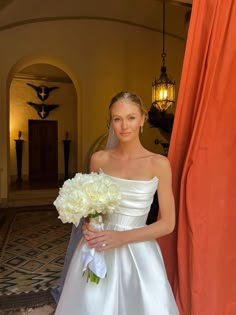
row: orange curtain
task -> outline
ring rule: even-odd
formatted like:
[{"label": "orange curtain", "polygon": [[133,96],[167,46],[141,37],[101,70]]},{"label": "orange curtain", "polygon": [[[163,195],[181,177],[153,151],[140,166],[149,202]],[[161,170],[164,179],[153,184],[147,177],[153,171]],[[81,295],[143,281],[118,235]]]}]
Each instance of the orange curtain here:
[{"label": "orange curtain", "polygon": [[236,0],[193,0],[192,14],[190,23],[180,87],[169,153],[173,174],[173,187],[176,200],[177,212],[177,220],[176,231],[170,236],[161,240],[161,245],[169,277],[173,287],[181,315],[236,315],[236,141]]}]

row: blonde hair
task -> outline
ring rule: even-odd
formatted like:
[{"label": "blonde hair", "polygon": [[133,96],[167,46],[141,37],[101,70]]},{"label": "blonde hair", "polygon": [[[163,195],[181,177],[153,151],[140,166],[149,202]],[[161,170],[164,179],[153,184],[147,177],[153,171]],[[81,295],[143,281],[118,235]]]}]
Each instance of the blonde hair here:
[{"label": "blonde hair", "polygon": [[147,112],[143,104],[141,99],[137,94],[127,91],[121,91],[112,97],[109,107],[109,111],[111,111],[111,109],[114,103],[121,100],[126,100],[133,103],[139,107],[141,114],[145,116],[145,121],[147,118]]}]

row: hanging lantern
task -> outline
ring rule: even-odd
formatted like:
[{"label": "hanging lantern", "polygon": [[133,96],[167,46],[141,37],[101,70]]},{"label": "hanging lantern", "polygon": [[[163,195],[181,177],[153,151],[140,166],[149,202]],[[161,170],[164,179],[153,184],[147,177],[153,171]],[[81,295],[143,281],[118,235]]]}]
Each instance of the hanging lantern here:
[{"label": "hanging lantern", "polygon": [[163,0],[163,43],[162,62],[161,73],[159,79],[155,79],[153,83],[152,84],[152,106],[153,106],[160,111],[166,111],[169,107],[175,103],[175,82],[168,78],[167,69],[165,63],[166,54],[165,51],[165,0]]}]

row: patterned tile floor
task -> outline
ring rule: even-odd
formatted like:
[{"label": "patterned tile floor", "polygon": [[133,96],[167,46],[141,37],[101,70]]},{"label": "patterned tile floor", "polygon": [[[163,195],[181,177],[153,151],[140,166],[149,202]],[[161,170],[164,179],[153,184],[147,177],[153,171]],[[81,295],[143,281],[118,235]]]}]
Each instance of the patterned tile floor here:
[{"label": "patterned tile floor", "polygon": [[0,311],[0,315],[53,315],[55,312],[55,305],[50,305],[52,304],[48,305],[47,305],[33,309],[31,308],[27,309],[23,309],[15,311]]},{"label": "patterned tile floor", "polygon": [[[38,292],[52,288],[57,286],[58,281],[63,264],[65,252],[67,247],[72,225],[62,223],[57,217],[57,213],[55,209],[46,209],[26,209],[15,212],[10,221],[8,219],[8,229],[1,229],[5,236],[1,235],[4,240],[1,253],[0,276],[0,297],[22,294],[30,292]],[[53,314],[50,305],[48,305],[49,314]],[[24,314],[35,314],[36,310],[31,310],[32,313],[21,313]],[[20,313],[11,313],[14,314],[22,314]]]}]

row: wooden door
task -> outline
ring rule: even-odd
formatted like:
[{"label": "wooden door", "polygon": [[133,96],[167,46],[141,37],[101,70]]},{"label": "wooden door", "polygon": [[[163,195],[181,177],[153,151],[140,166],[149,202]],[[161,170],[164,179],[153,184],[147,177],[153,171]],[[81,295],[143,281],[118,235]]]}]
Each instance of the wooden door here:
[{"label": "wooden door", "polygon": [[57,121],[47,121],[33,120],[29,120],[29,178],[30,181],[54,181],[58,179],[58,150]]}]

